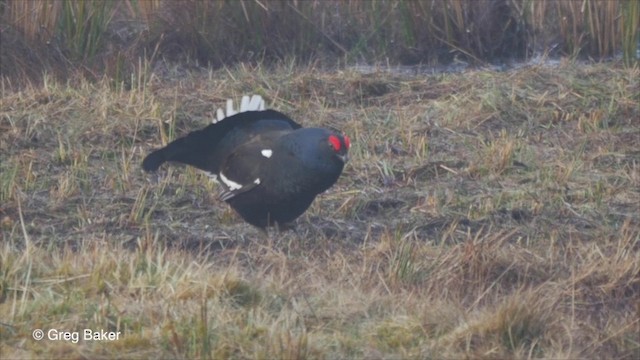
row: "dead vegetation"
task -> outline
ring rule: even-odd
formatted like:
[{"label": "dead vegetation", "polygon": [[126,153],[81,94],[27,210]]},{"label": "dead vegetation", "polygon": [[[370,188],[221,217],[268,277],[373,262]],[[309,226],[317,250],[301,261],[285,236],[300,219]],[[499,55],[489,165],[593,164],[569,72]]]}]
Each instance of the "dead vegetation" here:
[{"label": "dead vegetation", "polygon": [[[504,73],[481,71],[442,75],[405,77],[382,72],[366,76],[348,70],[330,73],[311,69],[241,67],[214,72],[193,72],[162,81],[153,76],[134,84],[131,90],[115,90],[107,83],[45,81],[44,86],[3,93],[0,106],[0,234],[0,331],[3,357],[146,358],[152,357],[221,358],[637,358],[640,303],[640,178],[639,69],[604,65],[577,66],[564,64],[556,67],[531,67]],[[216,188],[204,176],[188,168],[170,167],[151,177],[140,170],[141,159],[151,149],[208,122],[224,99],[250,93],[262,94],[270,104],[306,125],[334,126],[348,133],[353,143],[350,163],[336,186],[316,200],[310,211],[298,220],[296,230],[264,238],[216,199]],[[31,333],[36,328],[75,331],[87,329],[123,332],[121,340],[110,342],[33,341]]]},{"label": "dead vegetation", "polygon": [[634,0],[593,0],[571,1],[541,0],[465,0],[415,1],[393,0],[366,1],[352,0],[268,0],[212,1],[182,0],[63,1],[51,2],[12,0],[0,0],[0,27],[3,43],[0,49],[0,76],[12,79],[11,85],[17,88],[28,82],[41,83],[43,73],[63,81],[80,73],[86,78],[97,80],[104,74],[129,87],[136,81],[129,77],[142,57],[158,70],[165,62],[217,67],[230,66],[240,61],[259,64],[293,60],[303,64],[311,62],[333,67],[337,64],[367,63],[400,64],[499,64],[523,61],[541,55],[602,60],[620,56],[629,67],[638,63],[637,49],[640,24],[640,5]]}]

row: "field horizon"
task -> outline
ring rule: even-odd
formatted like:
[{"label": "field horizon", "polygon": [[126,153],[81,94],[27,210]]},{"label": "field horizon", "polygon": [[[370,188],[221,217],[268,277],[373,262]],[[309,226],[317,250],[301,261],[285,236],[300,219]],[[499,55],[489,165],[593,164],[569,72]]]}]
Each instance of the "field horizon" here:
[{"label": "field horizon", "polygon": [[[640,123],[640,69],[616,63],[577,65],[568,61],[555,66],[530,66],[505,72],[477,70],[454,74],[401,75],[383,71],[367,74],[341,69],[330,71],[292,66],[236,66],[214,71],[179,71],[162,78],[141,68],[127,89],[106,79],[99,81],[44,79],[43,84],[10,92],[3,87],[0,102],[0,352],[3,358],[397,358],[595,358],[634,359],[640,357]],[[197,170],[182,166],[163,166],[155,175],[141,170],[143,156],[185,133],[206,126],[226,100],[253,94],[263,95],[269,108],[281,111],[304,126],[333,127],[351,137],[350,160],[337,184],[319,197],[295,225],[295,230],[263,235],[216,198],[219,189]],[[118,339],[82,340],[83,331],[120,333]],[[80,334],[78,341],[49,339],[51,329]],[[44,340],[34,340],[35,329],[44,330]]]}]

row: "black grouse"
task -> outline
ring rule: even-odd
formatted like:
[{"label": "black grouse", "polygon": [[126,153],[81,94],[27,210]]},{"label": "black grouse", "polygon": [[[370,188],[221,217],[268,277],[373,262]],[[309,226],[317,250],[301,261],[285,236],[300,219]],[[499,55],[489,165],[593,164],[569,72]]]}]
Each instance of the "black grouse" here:
[{"label": "black grouse", "polygon": [[305,128],[278,111],[264,109],[264,102],[260,96],[255,95],[251,98],[244,96],[239,112],[234,111],[232,102],[228,99],[226,116],[220,108],[217,113],[217,121],[200,130],[194,131],[149,154],[143,161],[143,170],[155,172],[166,160],[191,165],[208,173],[223,186],[220,198],[229,204],[246,222],[262,229],[273,225],[282,226],[294,220],[307,210],[317,195],[331,187],[338,179],[348,158],[350,139],[346,136],[323,128]]}]

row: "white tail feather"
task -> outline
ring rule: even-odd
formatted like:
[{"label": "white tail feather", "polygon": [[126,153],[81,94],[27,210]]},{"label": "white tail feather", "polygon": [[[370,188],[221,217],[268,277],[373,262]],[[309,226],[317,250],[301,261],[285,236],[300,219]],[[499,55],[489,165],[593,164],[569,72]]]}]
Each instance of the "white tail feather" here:
[{"label": "white tail feather", "polygon": [[244,95],[242,98],[240,106],[240,111],[238,112],[243,112],[248,111],[249,105],[249,100],[250,102],[249,96]]},{"label": "white tail feather", "polygon": [[225,118],[225,114],[223,109],[222,108],[218,108],[216,114],[217,115],[213,122],[215,123],[216,122],[221,120]]},{"label": "white tail feather", "polygon": [[234,110],[233,105],[233,101],[232,99],[228,99],[226,103],[226,115],[227,117],[235,115],[237,112]]},{"label": "white tail feather", "polygon": [[228,99],[226,103],[226,111],[222,108],[217,109],[216,116],[212,122],[215,123],[227,117],[229,117],[241,112],[250,111],[258,111],[265,110],[265,102],[263,98],[259,95],[254,95],[250,97],[245,95],[242,98],[237,111],[234,108],[232,99]]},{"label": "white tail feather", "polygon": [[265,103],[261,96],[257,95],[253,95],[249,104],[249,109],[254,110],[265,110]]}]

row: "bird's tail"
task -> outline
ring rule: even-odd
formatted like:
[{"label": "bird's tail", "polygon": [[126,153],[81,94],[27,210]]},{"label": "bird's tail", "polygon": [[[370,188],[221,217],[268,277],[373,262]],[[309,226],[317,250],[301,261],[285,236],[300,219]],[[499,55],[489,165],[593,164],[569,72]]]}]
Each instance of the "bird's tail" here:
[{"label": "bird's tail", "polygon": [[162,148],[151,153],[144,158],[142,166],[144,170],[148,172],[155,171],[165,162],[168,161],[166,155],[166,148]]},{"label": "bird's tail", "polygon": [[221,136],[217,134],[213,125],[210,125],[203,129],[194,131],[184,136],[173,141],[163,148],[154,151],[144,158],[142,166],[145,171],[155,171],[165,162],[169,161],[187,164],[203,170],[207,170],[207,155],[212,153],[219,141]]},{"label": "bird's tail", "polygon": [[228,99],[226,103],[226,114],[224,108],[218,108],[216,112],[216,118],[211,122],[215,123],[220,121],[227,117],[229,117],[238,113],[248,111],[258,111],[265,110],[265,102],[263,98],[259,95],[253,95],[250,97],[245,95],[242,98],[239,109],[236,111],[234,108],[232,99]]},{"label": "bird's tail", "polygon": [[235,110],[231,99],[227,100],[226,108],[226,112],[221,108],[217,110],[213,124],[203,129],[194,131],[185,136],[170,143],[165,147],[152,152],[143,161],[142,167],[146,171],[156,171],[164,162],[173,161],[191,165],[201,169],[206,170],[207,166],[207,154],[211,154],[212,149],[214,149],[219,141],[232,126],[232,125],[215,124],[223,119],[242,112],[265,110],[265,103],[263,99],[260,95],[254,95],[251,97],[247,96],[243,96],[238,110]]}]

